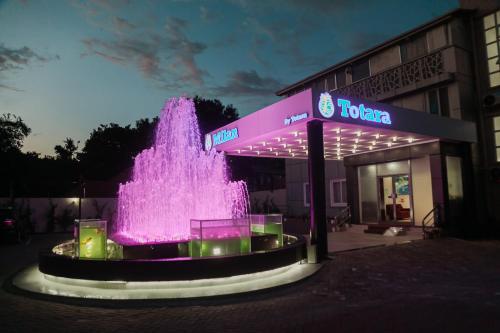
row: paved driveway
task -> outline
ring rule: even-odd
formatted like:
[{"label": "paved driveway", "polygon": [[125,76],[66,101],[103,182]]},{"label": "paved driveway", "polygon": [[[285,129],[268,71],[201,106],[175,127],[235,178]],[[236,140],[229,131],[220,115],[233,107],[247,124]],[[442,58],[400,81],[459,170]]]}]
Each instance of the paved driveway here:
[{"label": "paved driveway", "polygon": [[[418,242],[339,253],[316,275],[305,281],[289,287],[257,294],[206,301],[139,303],[92,303],[82,300],[65,303],[30,298],[0,290],[0,332],[190,332],[231,332],[235,331],[256,332],[458,332],[500,332],[500,241],[471,242],[451,239]],[[63,238],[56,235],[35,238],[30,246],[0,247],[0,278],[4,281],[8,275],[34,261],[38,249]]]}]

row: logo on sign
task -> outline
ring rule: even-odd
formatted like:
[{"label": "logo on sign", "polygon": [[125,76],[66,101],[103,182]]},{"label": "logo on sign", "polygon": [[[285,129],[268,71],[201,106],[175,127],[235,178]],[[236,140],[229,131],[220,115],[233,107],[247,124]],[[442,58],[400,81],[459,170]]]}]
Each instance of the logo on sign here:
[{"label": "logo on sign", "polygon": [[331,118],[333,115],[335,110],[331,95],[328,93],[322,93],[320,96],[319,102],[318,104],[318,108],[321,114],[322,115],[326,118]]},{"label": "logo on sign", "polygon": [[290,117],[284,119],[284,124],[288,126],[289,125],[295,122],[300,120],[305,119],[308,117],[308,112],[300,114],[290,116]]},{"label": "logo on sign", "polygon": [[205,150],[208,151],[212,148],[212,139],[210,134],[206,134],[205,137]]}]

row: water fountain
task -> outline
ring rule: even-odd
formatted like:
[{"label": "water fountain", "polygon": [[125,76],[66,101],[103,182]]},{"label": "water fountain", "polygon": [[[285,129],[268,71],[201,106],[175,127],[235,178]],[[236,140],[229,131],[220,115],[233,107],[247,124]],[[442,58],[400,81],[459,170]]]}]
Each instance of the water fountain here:
[{"label": "water fountain", "polygon": [[75,297],[120,299],[177,298],[220,295],[268,288],[297,281],[314,273],[319,267],[302,264],[306,257],[306,243],[303,237],[283,234],[281,215],[250,215],[248,211],[248,195],[245,182],[229,180],[225,156],[214,149],[203,151],[193,100],[182,97],[168,100],[160,116],[153,146],[136,155],[131,181],[120,185],[116,220],[111,229],[103,220],[87,220],[75,221],[75,238],[40,253],[38,266],[28,268],[17,275],[12,282],[15,287],[33,292]]},{"label": "water fountain", "polygon": [[[245,183],[241,181],[235,182],[228,181],[226,161],[223,154],[212,150],[206,152],[202,149],[198,124],[193,101],[182,97],[168,100],[161,114],[155,137],[155,141],[152,147],[143,151],[135,159],[132,180],[119,186],[118,215],[112,238],[122,244],[138,244],[191,240],[190,220],[195,219],[211,220],[240,218],[247,216],[248,197]],[[220,237],[225,229],[219,229]]]}]

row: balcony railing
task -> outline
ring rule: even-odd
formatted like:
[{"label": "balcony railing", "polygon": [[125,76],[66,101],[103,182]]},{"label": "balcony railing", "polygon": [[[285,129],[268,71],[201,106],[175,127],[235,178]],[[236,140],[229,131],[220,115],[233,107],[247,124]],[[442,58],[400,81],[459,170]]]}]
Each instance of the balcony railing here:
[{"label": "balcony railing", "polygon": [[444,73],[444,68],[442,52],[439,51],[434,53],[427,55],[406,63],[392,69],[390,69],[344,87],[338,89],[337,92],[341,94],[355,97],[372,99],[412,84],[431,78],[440,74]]}]

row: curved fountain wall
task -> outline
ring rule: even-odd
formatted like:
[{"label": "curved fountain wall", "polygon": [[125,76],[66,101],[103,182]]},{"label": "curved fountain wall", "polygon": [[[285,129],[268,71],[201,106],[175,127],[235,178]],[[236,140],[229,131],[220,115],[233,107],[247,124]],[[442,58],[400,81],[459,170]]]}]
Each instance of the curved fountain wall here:
[{"label": "curved fountain wall", "polygon": [[186,240],[190,239],[190,219],[225,219],[242,217],[247,214],[248,204],[248,195],[245,182],[228,182],[226,161],[224,155],[213,150],[206,152],[202,149],[199,128],[193,101],[186,97],[168,99],[161,113],[153,146],[143,151],[135,157],[132,180],[119,186],[118,213],[114,228],[114,239],[122,243],[138,244]]}]

